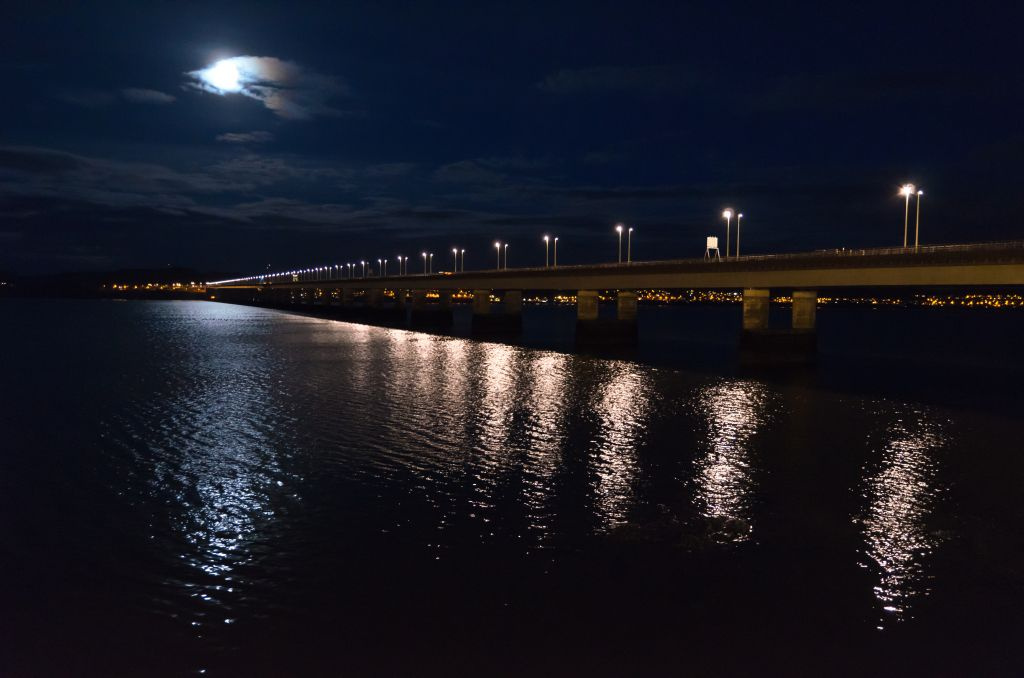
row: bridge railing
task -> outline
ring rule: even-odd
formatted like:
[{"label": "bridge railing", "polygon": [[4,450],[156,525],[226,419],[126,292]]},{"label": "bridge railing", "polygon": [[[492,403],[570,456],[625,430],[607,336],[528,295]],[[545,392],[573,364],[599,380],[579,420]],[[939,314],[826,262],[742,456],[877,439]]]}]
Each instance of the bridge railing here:
[{"label": "bridge railing", "polygon": [[[817,260],[844,259],[867,257],[910,259],[930,255],[982,255],[990,251],[993,255],[992,260],[998,260],[1010,255],[1015,259],[1024,258],[1024,241],[997,241],[982,243],[922,246],[915,248],[911,247],[867,248],[838,248],[795,253],[744,255],[716,260],[695,257],[680,259],[562,265],[555,267],[520,267],[509,269],[477,269],[453,274],[449,272],[424,274],[415,273],[404,276],[388,276],[391,280],[403,277],[430,277],[439,276],[528,274],[542,272],[549,273],[570,273],[588,269],[606,270],[655,267],[670,265],[714,265],[739,263],[808,262]],[[247,284],[293,284],[292,280],[259,280],[260,276]],[[331,278],[318,281],[332,283],[361,280],[363,278]],[[972,257],[972,261],[982,262],[987,259],[981,257]],[[230,284],[237,281],[221,281]],[[300,282],[319,282],[309,280]]]}]

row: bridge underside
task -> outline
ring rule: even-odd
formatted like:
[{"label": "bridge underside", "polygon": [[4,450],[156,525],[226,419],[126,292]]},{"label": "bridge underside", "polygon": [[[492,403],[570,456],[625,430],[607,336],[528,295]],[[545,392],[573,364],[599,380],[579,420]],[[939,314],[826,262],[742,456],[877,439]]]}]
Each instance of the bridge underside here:
[{"label": "bridge underside", "polygon": [[[453,292],[472,293],[473,334],[486,337],[513,337],[520,332],[523,291],[567,292],[577,297],[576,342],[583,347],[633,344],[637,337],[636,313],[638,289],[734,289],[743,291],[741,354],[753,360],[804,361],[815,354],[817,291],[855,288],[1002,287],[1024,285],[1024,244],[997,247],[937,248],[922,252],[899,250],[894,253],[850,253],[780,257],[753,257],[723,262],[685,261],[489,271],[447,274],[332,280],[248,280],[210,286],[210,292],[217,300],[315,312],[330,317],[385,325],[444,330],[452,325],[451,303]],[[770,290],[792,293],[792,323],[787,329],[771,329],[768,323]],[[615,317],[601,317],[598,313],[598,294],[604,290],[615,290]],[[501,306],[493,310],[492,298],[501,297]]]}]

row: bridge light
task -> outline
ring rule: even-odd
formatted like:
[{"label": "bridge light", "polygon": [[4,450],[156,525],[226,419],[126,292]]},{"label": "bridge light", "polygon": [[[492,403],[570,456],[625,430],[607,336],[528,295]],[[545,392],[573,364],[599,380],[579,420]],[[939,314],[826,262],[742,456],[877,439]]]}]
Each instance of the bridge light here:
[{"label": "bridge light", "polygon": [[917,193],[916,214],[915,223],[915,249],[919,248],[919,232],[920,218],[921,200],[924,194],[924,190],[918,190]]},{"label": "bridge light", "polygon": [[727,260],[729,256],[730,246],[730,233],[731,219],[733,215],[733,210],[730,208],[728,208],[723,211],[722,216],[727,222],[727,239],[726,256]]},{"label": "bridge light", "polygon": [[905,197],[905,213],[904,236],[903,247],[906,248],[908,244],[909,205],[909,198],[916,192],[916,188],[912,183],[908,183],[901,186],[899,193]]},{"label": "bridge light", "polygon": [[737,213],[737,239],[735,253],[736,251],[736,257],[739,257],[740,253],[740,233],[741,221],[744,215],[741,213]]}]

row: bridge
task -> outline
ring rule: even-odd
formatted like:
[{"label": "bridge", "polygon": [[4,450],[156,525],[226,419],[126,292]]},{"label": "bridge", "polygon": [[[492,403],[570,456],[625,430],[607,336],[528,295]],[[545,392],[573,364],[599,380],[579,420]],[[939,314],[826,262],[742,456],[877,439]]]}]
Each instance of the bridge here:
[{"label": "bridge", "polygon": [[[392,276],[346,277],[344,267],[323,267],[207,283],[208,290],[217,300],[299,310],[318,310],[324,315],[365,322],[430,327],[450,327],[452,293],[472,292],[473,334],[487,335],[516,333],[521,325],[522,292],[563,292],[577,296],[577,340],[581,343],[622,343],[636,340],[637,290],[656,289],[742,290],[743,340],[740,346],[755,351],[802,353],[814,347],[818,291],[848,288],[1006,287],[1024,285],[1024,241],[1009,242],[884,249],[843,249],[790,254],[733,257],[726,260],[690,259],[587,265],[483,270]],[[767,321],[771,290],[792,293],[792,326],[786,330],[771,330]],[[598,318],[598,296],[600,291],[613,291],[617,297],[615,318]],[[501,309],[492,309],[492,298],[501,298]]]}]

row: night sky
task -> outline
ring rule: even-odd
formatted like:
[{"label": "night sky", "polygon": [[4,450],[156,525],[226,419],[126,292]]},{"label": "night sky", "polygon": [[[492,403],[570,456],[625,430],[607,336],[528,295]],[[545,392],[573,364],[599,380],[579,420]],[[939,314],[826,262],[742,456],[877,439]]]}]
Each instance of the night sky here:
[{"label": "night sky", "polygon": [[[543,264],[545,233],[560,236],[560,264],[615,259],[617,220],[635,226],[637,259],[702,256],[705,235],[724,235],[723,207],[744,212],[743,253],[901,245],[904,213],[898,185],[911,180],[926,191],[922,211],[923,244],[1022,238],[1024,133],[1020,45],[1021,11],[1011,3],[864,4],[593,3],[186,3],[25,3],[26,10],[0,9],[0,67],[5,89],[0,115],[0,270],[29,273],[175,265],[238,273],[433,252],[443,268],[453,245],[467,248],[467,269],[493,266],[493,240],[510,241],[509,266]],[[204,70],[232,56],[227,70]]]}]

